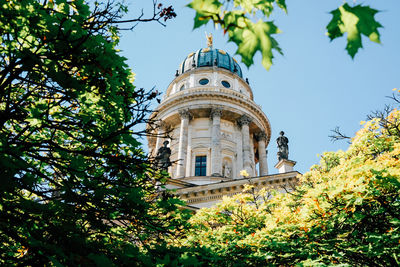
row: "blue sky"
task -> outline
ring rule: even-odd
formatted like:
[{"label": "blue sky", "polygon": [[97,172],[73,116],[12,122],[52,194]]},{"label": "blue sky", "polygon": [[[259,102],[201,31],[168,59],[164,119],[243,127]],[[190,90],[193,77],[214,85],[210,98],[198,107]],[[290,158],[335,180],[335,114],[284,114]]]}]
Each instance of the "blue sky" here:
[{"label": "blue sky", "polygon": [[[272,129],[268,158],[270,173],[278,172],[273,167],[277,162],[277,147],[275,141],[282,129],[289,139],[289,158],[298,162],[295,169],[303,173],[319,161],[317,155],[325,151],[333,151],[347,148],[348,144],[342,141],[334,143],[329,139],[330,130],[338,126],[348,135],[352,136],[360,127],[359,123],[373,110],[381,109],[391,101],[385,97],[392,94],[392,89],[400,87],[400,24],[398,16],[400,9],[400,0],[363,1],[381,11],[376,17],[385,28],[380,29],[382,44],[371,43],[366,37],[363,41],[364,49],[360,50],[353,61],[345,52],[345,38],[331,42],[326,35],[325,27],[331,18],[329,12],[344,1],[305,0],[301,1],[287,0],[288,16],[280,11],[272,18],[283,32],[276,37],[284,53],[283,57],[277,54],[269,72],[261,66],[261,55],[256,53],[255,64],[248,69],[241,63],[244,77],[248,77],[253,90],[255,102],[260,105],[270,121]],[[136,74],[135,86],[149,88],[155,87],[163,93],[174,77],[175,72],[182,60],[190,53],[206,46],[205,31],[214,34],[214,46],[234,55],[237,46],[227,42],[228,37],[223,35],[222,30],[215,30],[212,24],[192,31],[194,12],[184,6],[189,1],[164,1],[165,5],[173,5],[178,16],[167,23],[165,28],[156,23],[139,24],[133,31],[124,31],[119,46],[129,65]],[[151,13],[151,6],[144,5],[142,1],[129,1],[130,17],[139,13],[141,8]],[[241,56],[235,56],[239,61]]]}]

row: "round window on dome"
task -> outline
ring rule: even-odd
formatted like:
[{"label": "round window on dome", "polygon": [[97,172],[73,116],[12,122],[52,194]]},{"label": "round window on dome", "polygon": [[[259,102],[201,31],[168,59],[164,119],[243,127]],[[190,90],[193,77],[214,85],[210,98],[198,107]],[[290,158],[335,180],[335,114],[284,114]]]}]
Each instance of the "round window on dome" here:
[{"label": "round window on dome", "polygon": [[226,88],[230,88],[231,86],[229,82],[224,80],[220,83]]},{"label": "round window on dome", "polygon": [[185,85],[182,85],[179,90],[181,91],[185,89]]},{"label": "round window on dome", "polygon": [[202,78],[204,79],[199,80],[199,84],[204,85],[208,84],[209,82],[210,81],[206,78]]}]

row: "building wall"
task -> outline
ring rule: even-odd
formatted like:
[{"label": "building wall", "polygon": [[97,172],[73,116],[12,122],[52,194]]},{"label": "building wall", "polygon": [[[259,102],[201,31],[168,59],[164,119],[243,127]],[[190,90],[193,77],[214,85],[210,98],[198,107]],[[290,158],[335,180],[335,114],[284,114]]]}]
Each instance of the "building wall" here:
[{"label": "building wall", "polygon": [[[271,128],[267,117],[259,105],[254,102],[252,90],[247,79],[243,79],[242,72],[236,61],[225,52],[208,47],[189,54],[177,71],[176,76],[169,85],[162,101],[151,118],[160,122],[156,137],[149,137],[148,142],[150,150],[155,156],[164,139],[168,139],[171,150],[170,160],[174,163],[168,170],[171,176],[166,188],[175,189],[176,194],[187,201],[189,205],[199,208],[211,206],[221,200],[223,196],[230,196],[241,192],[247,183],[251,183],[258,189],[266,187],[280,191],[287,190],[288,187],[297,182],[297,172],[293,172],[287,165],[293,166],[295,162],[291,161],[279,162],[280,174],[274,175],[268,175],[267,157],[265,149],[268,145],[271,135]],[[206,171],[204,176],[196,176],[196,160],[198,156],[206,156]],[[245,169],[250,177],[244,177],[239,173]],[[260,169],[256,170],[259,161]]]},{"label": "building wall", "polygon": [[[196,118],[198,119],[193,119],[189,122],[188,141],[186,165],[185,171],[187,177],[195,176],[195,162],[196,156],[207,156],[207,175],[211,176],[211,165],[214,163],[210,160],[211,144],[211,127],[212,121],[208,118]],[[243,164],[240,164],[242,160],[242,135],[239,126],[227,120],[221,119],[221,152],[223,177],[232,178],[240,177],[239,172],[242,170]],[[176,163],[172,167],[171,172],[176,174],[179,142],[179,134],[180,124],[178,124],[171,134],[172,140],[170,145],[171,151],[172,149],[171,160]],[[254,149],[252,155],[254,163]]]},{"label": "building wall", "polygon": [[[170,159],[173,163],[169,170],[171,177],[180,179],[195,176],[196,156],[207,156],[207,176],[217,175],[234,179],[243,178],[239,174],[241,170],[246,169],[251,177],[258,175],[255,154],[259,143],[254,140],[254,134],[262,132],[267,137],[264,141],[267,147],[270,137],[270,125],[268,119],[259,106],[253,100],[253,94],[248,82],[228,70],[216,67],[204,67],[191,70],[177,76],[170,84],[163,99],[154,115],[164,125],[158,129],[159,133],[169,132],[171,153]],[[149,149],[156,155],[159,147],[165,138],[160,137],[154,138],[149,137]],[[215,124],[216,120],[212,114],[217,109],[221,110],[218,120],[219,133],[220,137],[216,144]],[[248,117],[250,122],[245,126],[247,130],[243,132],[242,124],[238,122],[243,116]],[[199,176],[194,184],[202,184],[210,181]],[[183,119],[182,114],[190,114],[190,119]],[[200,83],[201,79],[209,79],[205,84]],[[219,151],[216,156],[215,151]],[[264,171],[264,175],[268,173]]]}]

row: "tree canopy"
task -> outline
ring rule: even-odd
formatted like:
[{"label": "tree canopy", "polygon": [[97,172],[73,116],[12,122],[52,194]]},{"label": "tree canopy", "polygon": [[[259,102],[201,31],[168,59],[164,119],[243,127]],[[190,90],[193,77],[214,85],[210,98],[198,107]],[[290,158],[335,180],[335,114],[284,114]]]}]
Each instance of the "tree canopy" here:
[{"label": "tree canopy", "polygon": [[[176,209],[177,200],[159,197],[155,186],[166,175],[152,169],[138,139],[143,133],[137,127],[151,122],[147,119],[150,101],[156,97],[158,93],[133,87],[134,75],[116,49],[118,41],[118,24],[125,11],[125,6],[109,3],[101,4],[95,3],[90,7],[82,1],[59,1],[11,0],[2,3],[0,15],[0,166],[2,181],[0,185],[0,265],[7,265],[95,265],[122,265],[131,262],[142,262],[146,260],[145,254],[161,235],[168,235],[172,229],[180,229],[171,212]],[[164,18],[163,10],[160,6],[152,20]]]},{"label": "tree canopy", "polygon": [[323,154],[319,165],[312,166],[310,171],[299,177],[299,186],[286,194],[273,193],[273,198],[268,194],[272,190],[264,189],[255,193],[250,184],[241,194],[225,198],[214,207],[202,209],[189,220],[191,226],[186,238],[180,241],[187,250],[193,250],[192,256],[199,262],[210,262],[214,265],[225,266],[264,266],[268,265],[285,266],[293,265],[310,266],[340,265],[345,266],[399,266],[400,244],[400,112],[397,108],[385,113],[377,113],[366,122],[361,122],[363,126],[351,140],[351,144],[347,151],[327,152]]},{"label": "tree canopy", "polygon": [[[267,189],[255,193],[250,185],[244,194],[225,199],[214,208],[201,210],[186,223],[187,213],[178,209],[181,201],[166,194],[160,195],[156,185],[163,183],[167,173],[155,169],[141,146],[139,138],[147,133],[138,126],[154,123],[148,119],[150,101],[158,97],[158,93],[133,86],[134,75],[117,50],[120,24],[150,21],[164,22],[176,15],[171,7],[164,7],[154,1],[153,17],[122,20],[126,7],[116,2],[86,4],[82,1],[50,0],[10,0],[3,3],[0,13],[0,166],[2,181],[0,185],[0,265],[132,265],[171,264],[198,265],[205,264],[224,265],[297,264],[301,265],[332,264],[355,265],[359,264],[398,265],[400,235],[399,198],[400,113],[396,109],[384,116],[369,120],[353,139],[348,151],[324,153],[319,164],[301,178],[301,186],[286,195],[276,194],[271,200]],[[275,5],[286,12],[285,1],[237,1],[193,0],[189,6],[196,10],[195,28],[210,21],[219,24],[238,46],[238,52],[246,65],[252,64],[255,52],[261,51],[265,68],[272,66],[273,51],[282,53],[274,37],[279,31],[274,22],[263,20],[272,14]],[[332,20],[327,27],[330,38],[334,39],[347,33],[349,54],[353,57],[361,46],[361,34],[379,43],[379,23],[373,18],[377,11],[366,6],[344,4],[332,13]],[[254,23],[254,16],[263,18]]]}]

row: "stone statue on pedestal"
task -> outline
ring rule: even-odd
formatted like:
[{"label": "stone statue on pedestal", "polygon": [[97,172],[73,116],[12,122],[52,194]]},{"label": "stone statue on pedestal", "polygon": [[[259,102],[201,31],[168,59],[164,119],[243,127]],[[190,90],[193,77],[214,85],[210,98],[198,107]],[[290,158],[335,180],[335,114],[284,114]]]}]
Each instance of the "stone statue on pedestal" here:
[{"label": "stone statue on pedestal", "polygon": [[283,159],[288,159],[289,150],[288,145],[289,141],[287,137],[284,136],[284,132],[282,131],[281,131],[279,136],[276,141],[277,141],[278,147],[279,150],[277,154],[278,156],[278,161],[282,160]]},{"label": "stone statue on pedestal", "polygon": [[166,170],[167,170],[170,165],[171,167],[170,157],[171,153],[171,149],[168,147],[169,141],[165,141],[163,142],[164,146],[159,148],[156,158],[155,157],[156,162],[156,166],[161,169]]}]

